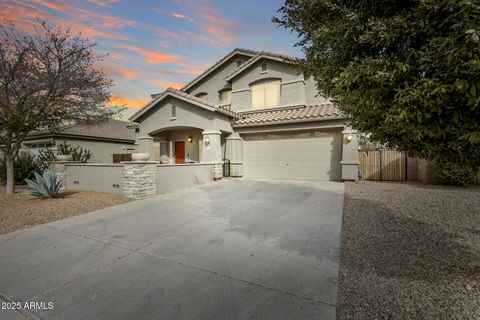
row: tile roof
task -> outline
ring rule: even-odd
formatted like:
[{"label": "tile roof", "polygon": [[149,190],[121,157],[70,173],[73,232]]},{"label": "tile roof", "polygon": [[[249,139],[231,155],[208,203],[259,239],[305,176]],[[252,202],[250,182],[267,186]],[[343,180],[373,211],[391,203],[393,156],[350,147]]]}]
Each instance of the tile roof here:
[{"label": "tile roof", "polygon": [[261,111],[240,113],[243,118],[233,122],[233,127],[253,126],[266,125],[280,124],[292,122],[301,122],[326,120],[347,118],[336,106],[330,103],[325,104],[306,106],[304,105],[292,107],[286,107]]},{"label": "tile roof", "polygon": [[116,140],[129,140],[134,141],[136,135],[134,130],[128,129],[132,124],[132,122],[110,119],[103,123],[99,124],[75,123],[62,127],[55,131],[48,130],[35,132],[28,136],[27,140],[35,137],[48,135],[63,136],[76,136],[87,137]]}]

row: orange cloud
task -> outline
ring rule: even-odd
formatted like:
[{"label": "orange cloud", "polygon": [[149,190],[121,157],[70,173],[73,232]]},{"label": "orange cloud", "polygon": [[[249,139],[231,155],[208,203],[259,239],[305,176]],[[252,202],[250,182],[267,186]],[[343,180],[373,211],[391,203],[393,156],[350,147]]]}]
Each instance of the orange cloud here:
[{"label": "orange cloud", "polygon": [[178,55],[174,54],[161,53],[154,50],[150,50],[136,46],[128,44],[115,44],[115,46],[126,49],[132,52],[134,52],[144,57],[149,64],[173,63],[176,63],[182,61],[182,57]]},{"label": "orange cloud", "polygon": [[114,3],[118,2],[118,0],[88,0],[88,2],[104,7],[111,7]]},{"label": "orange cloud", "polygon": [[115,76],[126,79],[131,80],[135,79],[138,75],[142,73],[142,71],[137,69],[134,69],[126,67],[119,65],[114,65],[106,64],[99,67],[104,73],[111,76]]},{"label": "orange cloud", "polygon": [[[69,29],[76,33],[81,33],[83,37],[92,38],[102,38],[118,40],[131,40],[131,38],[120,33],[114,32],[110,29],[119,29],[125,26],[129,26],[134,25],[134,21],[100,14],[71,6],[62,1],[54,0],[49,1],[45,0],[32,0],[28,3],[22,0],[13,0],[0,4],[0,15],[5,17],[14,23],[16,27],[25,32],[29,33],[33,31],[33,26],[38,24],[37,20],[45,20],[52,24],[60,27],[64,29]],[[58,12],[59,14],[50,13],[42,9],[43,7]]]},{"label": "orange cloud", "polygon": [[186,84],[179,82],[174,82],[166,80],[150,80],[152,81],[148,81],[148,83],[154,86],[159,87],[165,89],[171,87],[177,89],[183,88],[182,87]]},{"label": "orange cloud", "polygon": [[[209,40],[210,42],[214,41],[218,45],[228,45],[236,41],[238,37],[233,30],[234,23],[229,19],[221,18],[217,10],[205,1],[193,1],[177,0],[176,3],[181,6],[190,9],[199,19],[193,22],[203,31],[214,38],[216,40]],[[206,38],[197,38],[197,40],[202,40],[207,43]]]},{"label": "orange cloud", "polygon": [[113,96],[109,101],[110,106],[111,105],[117,105],[126,106],[130,108],[141,108],[145,106],[149,101],[150,100],[139,98],[130,98],[118,95],[117,96]]}]

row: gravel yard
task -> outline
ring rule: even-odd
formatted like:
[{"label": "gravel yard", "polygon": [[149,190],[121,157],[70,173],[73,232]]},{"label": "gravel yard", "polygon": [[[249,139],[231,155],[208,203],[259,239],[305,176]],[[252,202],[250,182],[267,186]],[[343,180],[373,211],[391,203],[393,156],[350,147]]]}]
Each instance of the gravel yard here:
[{"label": "gravel yard", "polygon": [[453,187],[425,185],[413,183],[375,182],[362,181],[358,183],[347,183],[345,187],[345,198],[341,250],[341,260],[337,309],[337,319],[480,319],[480,187],[458,188]]},{"label": "gravel yard", "polygon": [[16,188],[16,193],[8,195],[4,194],[3,185],[0,189],[0,234],[6,233],[32,226],[37,224],[41,224],[85,213],[99,209],[112,206],[130,201],[130,199],[123,198],[122,196],[106,193],[83,191],[64,191],[61,198],[41,199],[31,197],[22,192],[18,186]]}]

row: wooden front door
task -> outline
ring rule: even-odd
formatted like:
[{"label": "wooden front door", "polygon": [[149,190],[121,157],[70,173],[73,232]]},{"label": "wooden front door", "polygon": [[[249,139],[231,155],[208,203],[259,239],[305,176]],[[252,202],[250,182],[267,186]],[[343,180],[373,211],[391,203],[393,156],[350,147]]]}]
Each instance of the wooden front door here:
[{"label": "wooden front door", "polygon": [[175,141],[175,163],[177,164],[181,164],[185,163],[185,142],[183,141]]}]

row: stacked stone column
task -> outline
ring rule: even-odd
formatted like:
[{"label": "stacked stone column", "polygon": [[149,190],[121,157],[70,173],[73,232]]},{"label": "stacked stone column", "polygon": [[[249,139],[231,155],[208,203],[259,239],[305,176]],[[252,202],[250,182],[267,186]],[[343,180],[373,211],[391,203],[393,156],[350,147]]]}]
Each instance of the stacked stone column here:
[{"label": "stacked stone column", "polygon": [[139,199],[144,199],[150,197],[155,196],[157,192],[156,181],[156,175],[157,163],[154,161],[146,161],[142,162],[123,162],[124,166],[124,196],[128,198]]}]

